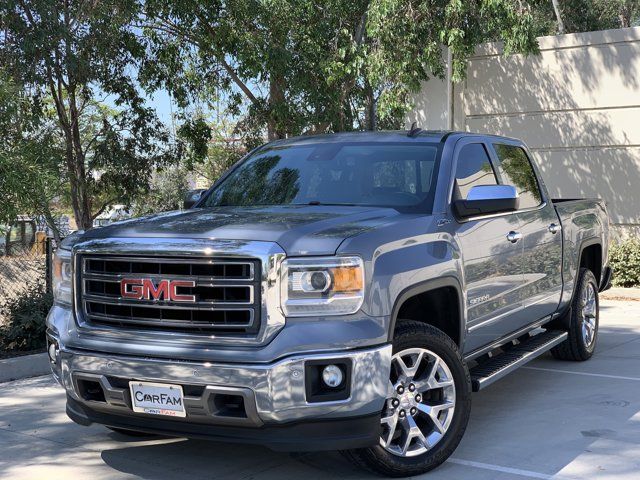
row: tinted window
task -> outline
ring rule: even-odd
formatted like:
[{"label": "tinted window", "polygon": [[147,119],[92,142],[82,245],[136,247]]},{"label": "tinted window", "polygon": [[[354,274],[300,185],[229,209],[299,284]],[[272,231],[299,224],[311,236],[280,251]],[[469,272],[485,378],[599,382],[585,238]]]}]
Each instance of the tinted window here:
[{"label": "tinted window", "polygon": [[8,239],[9,242],[17,242],[22,240],[22,229],[20,224],[13,224],[9,232]]},{"label": "tinted window", "polygon": [[500,161],[499,169],[504,183],[505,184],[514,186],[518,192],[520,197],[519,208],[523,209],[535,207],[541,204],[541,194],[537,180],[531,164],[525,152],[522,148],[515,146],[499,144],[493,144]]},{"label": "tinted window", "polygon": [[483,145],[478,143],[473,143],[463,146],[459,153],[456,168],[456,173],[455,177],[456,185],[455,196],[459,199],[466,199],[469,191],[473,186],[488,185],[497,185],[497,179],[494,171],[491,165],[490,159]]},{"label": "tinted window", "polygon": [[428,208],[434,187],[438,147],[431,145],[383,144],[350,143],[346,144],[326,144],[275,146],[261,149],[245,161],[215,188],[203,203],[205,207],[232,205],[304,205],[317,202],[323,204],[374,205],[393,207],[415,207]]},{"label": "tinted window", "polygon": [[25,242],[29,242],[30,243],[34,241],[34,233],[33,225],[29,222],[24,224],[24,238]]}]

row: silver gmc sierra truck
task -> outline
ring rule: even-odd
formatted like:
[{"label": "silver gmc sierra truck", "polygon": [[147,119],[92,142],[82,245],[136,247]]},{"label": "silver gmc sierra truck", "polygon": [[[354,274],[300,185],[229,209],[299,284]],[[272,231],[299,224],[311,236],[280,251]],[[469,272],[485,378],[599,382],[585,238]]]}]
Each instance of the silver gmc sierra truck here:
[{"label": "silver gmc sierra truck", "polygon": [[67,415],[81,425],[102,424],[121,433],[146,433],[267,445],[276,450],[341,450],[358,465],[388,476],[416,475],[440,465],[458,446],[470,416],[471,395],[548,350],[559,360],[587,361],[596,348],[599,316],[598,293],[609,286],[611,274],[607,261],[609,223],[604,203],[596,199],[551,199],[527,147],[516,139],[466,133],[413,130],[408,132],[348,133],[294,138],[266,144],[239,161],[189,209],[129,220],[68,237],[56,252],[54,270],[55,303],[47,319],[49,352],[54,375],[67,392]]}]

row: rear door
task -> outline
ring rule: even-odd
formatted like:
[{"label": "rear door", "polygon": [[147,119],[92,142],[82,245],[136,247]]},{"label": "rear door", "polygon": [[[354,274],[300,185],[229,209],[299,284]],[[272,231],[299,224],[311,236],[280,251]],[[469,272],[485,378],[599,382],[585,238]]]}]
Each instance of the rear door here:
[{"label": "rear door", "polygon": [[523,313],[518,322],[522,327],[555,312],[559,304],[562,288],[562,235],[557,215],[544,186],[540,181],[527,152],[520,145],[505,143],[492,143],[498,163],[498,168],[502,183],[514,186],[518,191],[520,200],[518,214],[523,246]]},{"label": "rear door", "polygon": [[[509,232],[519,232],[519,220],[517,214],[510,212],[502,214],[459,220],[456,236],[461,249],[462,260],[467,296],[466,300],[468,331],[465,350],[470,351],[480,347],[515,330],[512,317],[522,310],[520,291],[523,283],[522,270],[522,258],[523,250],[521,242],[511,243],[507,238]],[[498,178],[486,144],[472,138],[464,138],[457,143],[454,155],[454,180],[452,200],[463,199],[474,185],[498,185]]]}]

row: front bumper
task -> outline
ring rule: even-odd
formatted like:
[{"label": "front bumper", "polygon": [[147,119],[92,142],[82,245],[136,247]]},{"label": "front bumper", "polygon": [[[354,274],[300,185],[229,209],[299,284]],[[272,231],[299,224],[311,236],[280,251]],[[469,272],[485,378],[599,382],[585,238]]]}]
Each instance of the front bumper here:
[{"label": "front bumper", "polygon": [[256,428],[249,428],[219,425],[209,425],[174,421],[166,418],[145,418],[121,415],[94,410],[68,396],[66,410],[69,417],[78,424],[87,425],[98,423],[113,427],[169,436],[192,438],[225,442],[257,444],[266,446],[277,451],[307,451],[340,450],[368,447],[378,443],[380,436],[380,412],[370,415],[345,419],[329,420],[320,419],[282,424],[266,425]]},{"label": "front bumper", "polygon": [[[214,364],[120,356],[66,349],[50,334],[50,340],[58,344],[58,359],[52,366],[54,374],[67,391],[69,416],[78,423],[85,424],[96,422],[112,426],[183,436],[218,438],[264,444],[278,449],[295,450],[351,448],[374,444],[379,437],[379,415],[387,395],[391,350],[390,344],[368,349],[291,356],[269,364]],[[132,380],[183,385],[187,417],[179,419],[132,412],[128,383]],[[306,390],[305,367],[306,362],[325,361],[330,364],[332,359],[350,362],[351,368],[349,397],[343,400],[309,403]],[[242,398],[244,413],[239,416],[225,416],[216,411],[214,399],[216,395],[234,395]],[[99,385],[105,396],[99,400],[87,398],[79,384],[84,380]]]}]

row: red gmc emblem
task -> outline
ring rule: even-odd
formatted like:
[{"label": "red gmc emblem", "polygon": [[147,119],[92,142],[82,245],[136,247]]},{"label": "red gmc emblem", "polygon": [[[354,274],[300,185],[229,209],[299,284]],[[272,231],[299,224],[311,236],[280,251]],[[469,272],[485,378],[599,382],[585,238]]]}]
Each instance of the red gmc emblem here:
[{"label": "red gmc emblem", "polygon": [[194,281],[166,280],[160,280],[155,283],[153,279],[147,278],[131,278],[121,280],[120,285],[121,294],[122,298],[141,300],[153,300],[157,301],[161,300],[179,302],[196,302],[195,295],[178,294],[176,290],[180,287],[195,287],[196,283]]}]

